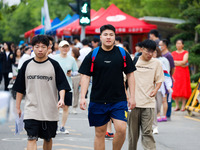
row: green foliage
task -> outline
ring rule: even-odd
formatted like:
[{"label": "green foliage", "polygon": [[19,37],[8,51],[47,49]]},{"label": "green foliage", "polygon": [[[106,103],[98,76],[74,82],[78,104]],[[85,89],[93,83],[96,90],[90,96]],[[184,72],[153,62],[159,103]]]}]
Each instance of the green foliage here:
[{"label": "green foliage", "polygon": [[[20,41],[19,35],[23,35],[27,31],[41,24],[41,7],[43,7],[44,0],[21,0],[20,4],[9,7],[8,5],[3,5],[3,1],[0,0],[0,42],[4,40],[15,41],[15,43]],[[189,4],[191,4],[191,10],[194,6],[198,15],[200,9],[197,11],[198,6],[197,4],[193,4],[193,2],[189,2],[186,0],[103,0],[105,1],[99,0],[91,0],[91,8],[96,10],[96,11],[103,7],[106,9],[108,7],[113,3],[120,9],[126,13],[130,15],[135,17],[152,16],[170,17],[177,18],[185,18],[179,15],[182,11],[184,15],[187,14],[187,11],[184,12],[183,10],[189,8]],[[68,5],[69,2],[77,2],[74,0],[48,0],[48,4],[49,8],[50,18],[53,19],[57,17],[61,20],[63,20],[67,14],[73,15],[74,13]],[[194,24],[189,24],[183,29],[188,30],[194,29],[193,26],[195,27],[197,26],[196,30],[199,31],[199,28],[196,23]],[[196,12],[192,10],[192,11],[191,14],[186,17],[195,20],[193,16]]]},{"label": "green foliage", "polygon": [[[178,34],[171,38],[171,42],[175,44],[175,41],[178,39],[183,39],[184,43],[184,49],[190,50],[189,51],[189,59],[188,59],[190,64],[194,65],[197,69],[196,71],[198,72],[200,65],[200,45],[198,37],[200,32],[200,4],[199,0],[192,0],[188,1],[186,0],[182,0],[181,3],[181,7],[182,11],[181,15],[187,22],[176,26],[177,28],[182,30],[183,32],[179,34]],[[192,81],[196,81],[199,79],[200,75],[200,73],[197,73],[193,75],[192,74],[191,79]],[[175,50],[175,46],[174,46],[170,48]]]},{"label": "green foliage", "polygon": [[176,18],[180,18],[180,12],[179,5],[181,0],[108,0],[104,1],[100,0],[91,0],[91,5],[93,9],[98,10],[102,7],[106,8],[111,4],[113,3],[114,4],[123,11],[128,14],[135,17],[152,16],[169,17]]},{"label": "green foliage", "polygon": [[171,38],[171,41],[174,45],[178,39],[182,39],[183,41],[192,40],[194,39],[194,33],[187,32],[184,32],[177,34]]},{"label": "green foliage", "polygon": [[179,7],[180,0],[142,0],[141,3],[142,8],[141,6],[142,11],[140,13],[141,16],[146,16],[144,15],[152,16],[169,17],[176,18],[180,18],[179,13],[180,15],[180,11],[178,7]]},{"label": "green foliage", "polygon": [[191,81],[198,82],[198,80],[200,77],[200,71],[199,73],[195,73],[197,74],[191,76],[190,79]]},{"label": "green foliage", "polygon": [[199,35],[200,33],[200,24],[198,24],[195,28],[195,29],[198,33]]},{"label": "green foliage", "polygon": [[193,64],[200,67],[200,62],[199,64],[200,60],[200,54],[190,53],[189,56],[189,63],[192,64]]},{"label": "green foliage", "polygon": [[177,29],[186,30],[187,31],[194,32],[195,29],[194,28],[196,24],[193,22],[185,22],[187,23],[177,24],[176,27]]},{"label": "green foliage", "polygon": [[200,54],[200,43],[199,43],[195,45],[191,48],[190,52],[194,53],[195,54]]},{"label": "green foliage", "polygon": [[[44,0],[21,0],[21,3],[18,5],[14,5],[10,7],[7,5],[3,5],[3,1],[0,1],[0,42],[3,41],[13,41],[17,43],[22,39],[18,37],[23,34],[27,31],[36,27],[41,24],[41,9],[43,6]],[[73,14],[71,9],[70,9],[68,5],[69,1],[68,0],[62,1],[64,0],[48,0],[48,4],[49,8],[50,18],[53,19],[57,16],[61,21],[65,18],[68,13]]]}]

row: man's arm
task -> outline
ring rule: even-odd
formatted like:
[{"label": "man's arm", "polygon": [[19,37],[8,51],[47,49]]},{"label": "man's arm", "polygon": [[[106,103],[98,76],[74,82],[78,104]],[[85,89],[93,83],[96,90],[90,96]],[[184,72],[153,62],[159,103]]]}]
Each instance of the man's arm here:
[{"label": "man's arm", "polygon": [[81,86],[81,93],[80,108],[83,110],[87,109],[86,108],[86,101],[85,96],[88,89],[90,80],[90,76],[84,75],[82,73],[81,78],[81,82],[80,80]]},{"label": "man's arm", "polygon": [[172,76],[174,74],[175,68],[172,68],[170,71],[170,75]]},{"label": "man's arm", "polygon": [[163,82],[158,82],[160,83],[156,83],[156,87],[154,89],[150,94],[150,97],[156,97],[154,96],[158,93],[157,92],[159,89],[162,83]]},{"label": "man's arm", "polygon": [[19,116],[20,118],[21,116],[21,111],[20,107],[21,101],[23,97],[23,94],[18,92],[17,91],[16,98],[16,109],[17,113]]},{"label": "man's arm", "polygon": [[61,109],[64,105],[64,100],[65,94],[65,90],[63,90],[59,91],[59,93],[60,99],[57,105],[58,109],[59,108],[61,107]]},{"label": "man's arm", "polygon": [[132,73],[127,74],[128,83],[130,94],[130,98],[128,100],[128,105],[129,109],[133,110],[131,109],[135,108],[136,104],[135,99],[135,83],[134,72],[130,72]]}]

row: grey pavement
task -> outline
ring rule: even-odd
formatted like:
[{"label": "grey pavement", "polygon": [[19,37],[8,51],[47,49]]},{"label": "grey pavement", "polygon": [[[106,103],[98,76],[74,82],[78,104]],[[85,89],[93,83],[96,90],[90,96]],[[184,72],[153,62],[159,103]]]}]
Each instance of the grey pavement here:
[{"label": "grey pavement", "polygon": [[[171,121],[158,123],[159,134],[155,135],[154,136],[156,143],[157,150],[199,150],[200,144],[199,145],[200,129],[200,114],[196,113],[195,112],[193,117],[189,117],[186,111],[184,112],[173,112],[171,119]],[[53,140],[53,150],[93,150],[94,134],[94,128],[89,126],[87,118],[87,111],[83,111],[79,109],[77,109],[78,114],[69,114],[69,117],[66,126],[70,133],[68,134],[58,134]],[[10,121],[0,126],[0,150],[26,150],[27,138],[25,130],[19,135],[14,135],[15,127],[15,123],[13,115],[10,120]],[[105,140],[106,146],[106,150],[112,150],[112,140]],[[127,137],[123,146],[122,150],[128,150],[128,139]],[[42,149],[42,141],[40,138],[37,145],[38,146],[38,150]],[[139,139],[138,146],[138,150],[142,150],[141,139]],[[15,107],[15,100],[12,100],[12,107]],[[3,89],[1,84],[0,89]]]}]

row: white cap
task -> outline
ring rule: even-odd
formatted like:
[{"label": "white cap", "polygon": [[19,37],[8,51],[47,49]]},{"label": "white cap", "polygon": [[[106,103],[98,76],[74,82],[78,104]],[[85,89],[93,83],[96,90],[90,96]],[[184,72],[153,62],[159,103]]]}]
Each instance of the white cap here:
[{"label": "white cap", "polygon": [[68,45],[69,47],[69,43],[65,40],[63,40],[59,43],[59,47],[63,47],[64,45]]}]

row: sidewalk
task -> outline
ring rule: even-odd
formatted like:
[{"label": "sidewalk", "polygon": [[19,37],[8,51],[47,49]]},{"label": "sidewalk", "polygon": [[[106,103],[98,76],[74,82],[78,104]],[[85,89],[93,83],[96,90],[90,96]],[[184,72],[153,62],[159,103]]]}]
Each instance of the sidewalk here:
[{"label": "sidewalk", "polygon": [[[172,111],[171,121],[163,122],[159,122],[158,125],[159,134],[155,135],[154,136],[156,142],[157,150],[199,150],[200,125],[200,113],[193,112],[194,115],[190,118],[186,110],[185,112],[177,111],[178,112],[173,111],[174,108],[172,108]],[[69,114],[69,118],[67,122],[66,126],[70,131],[70,135],[58,135],[54,141],[54,145],[53,149],[57,150],[66,149],[76,150],[85,149],[93,149],[94,135],[94,128],[89,127],[87,116],[87,111],[83,111],[78,108],[77,110],[78,114]],[[27,137],[25,132],[19,136],[13,136],[14,128],[14,121],[12,121],[0,126],[1,131],[0,140],[1,150],[13,149],[20,150],[26,147],[26,141]],[[112,140],[106,140],[106,150],[112,150]],[[124,143],[122,150],[128,150],[128,135]],[[141,143],[141,137],[138,142],[138,150],[143,150]],[[42,142],[40,139],[38,146],[42,147]],[[0,90],[4,90],[2,84],[0,86]],[[15,101],[13,101],[13,105],[15,105]]]}]

